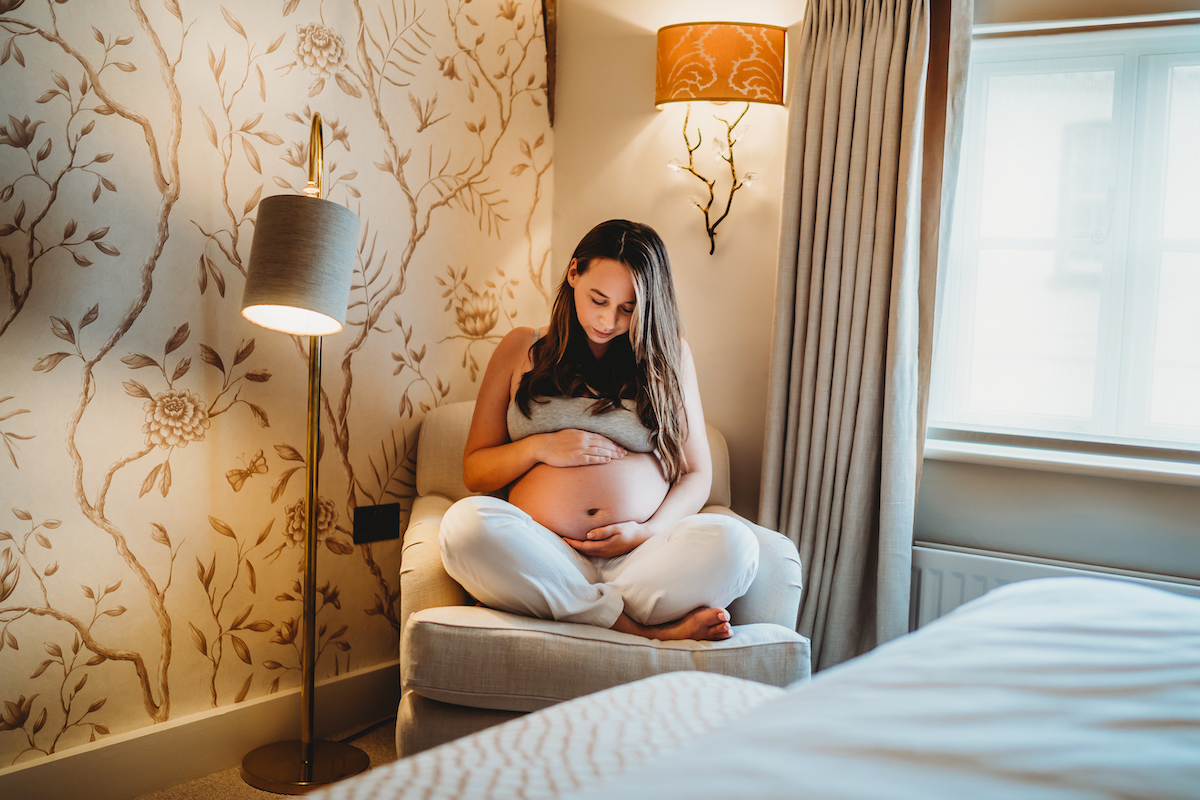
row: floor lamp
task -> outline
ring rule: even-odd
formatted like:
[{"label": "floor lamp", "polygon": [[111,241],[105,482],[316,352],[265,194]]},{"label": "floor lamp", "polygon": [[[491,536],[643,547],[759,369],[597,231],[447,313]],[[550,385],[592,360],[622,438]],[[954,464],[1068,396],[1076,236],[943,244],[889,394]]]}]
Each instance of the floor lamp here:
[{"label": "floor lamp", "polygon": [[261,201],[252,244],[243,299],[243,316],[262,327],[309,338],[306,518],[302,631],[301,739],[269,744],[249,752],[242,761],[242,777],[251,786],[279,794],[299,794],[367,770],[370,758],[359,749],[341,742],[314,740],[316,635],[316,579],[319,415],[322,336],[340,331],[345,320],[359,228],[359,218],[346,208],[320,198],[323,167],[323,141],[320,114],[313,114],[309,153],[309,178],[304,195],[271,196]]}]

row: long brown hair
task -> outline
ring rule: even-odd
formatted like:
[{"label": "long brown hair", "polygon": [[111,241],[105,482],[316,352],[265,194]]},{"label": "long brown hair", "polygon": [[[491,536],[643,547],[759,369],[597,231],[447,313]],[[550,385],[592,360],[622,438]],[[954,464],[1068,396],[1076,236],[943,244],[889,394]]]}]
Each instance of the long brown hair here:
[{"label": "long brown hair", "polygon": [[624,220],[610,220],[597,225],[582,238],[573,254],[577,273],[583,275],[595,259],[609,259],[624,264],[631,272],[636,298],[629,331],[611,341],[604,355],[597,360],[592,354],[576,314],[574,292],[565,274],[553,304],[548,334],[536,342],[531,351],[532,369],[522,377],[514,399],[526,417],[530,416],[530,402],[553,396],[596,397],[593,413],[603,413],[620,406],[622,400],[630,400],[643,424],[654,432],[655,445],[668,480],[675,481],[687,468],[682,446],[688,434],[680,382],[681,360],[681,326],[668,256],[660,236],[648,225]]}]

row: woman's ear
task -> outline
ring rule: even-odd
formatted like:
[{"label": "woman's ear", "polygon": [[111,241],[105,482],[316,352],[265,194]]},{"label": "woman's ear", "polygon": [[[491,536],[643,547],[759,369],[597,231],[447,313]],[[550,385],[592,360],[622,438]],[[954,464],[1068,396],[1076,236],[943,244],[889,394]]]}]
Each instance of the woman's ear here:
[{"label": "woman's ear", "polygon": [[579,275],[577,268],[577,259],[572,259],[569,265],[567,276],[568,284],[574,289],[577,281],[578,281]]}]

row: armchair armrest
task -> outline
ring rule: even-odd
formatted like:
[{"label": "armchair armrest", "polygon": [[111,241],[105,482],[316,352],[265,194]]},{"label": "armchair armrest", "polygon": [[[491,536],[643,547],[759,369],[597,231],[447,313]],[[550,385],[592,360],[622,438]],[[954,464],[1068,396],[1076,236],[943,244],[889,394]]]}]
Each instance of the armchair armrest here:
[{"label": "armchair armrest", "polygon": [[746,524],[759,540],[760,553],[758,574],[746,594],[732,602],[728,609],[733,624],[774,623],[794,631],[796,626],[802,588],[802,569],[797,549],[793,542],[781,534],[753,523],[724,506],[708,506],[703,511],[723,514],[739,520]]},{"label": "armchair armrest", "polygon": [[443,566],[438,539],[441,519],[453,501],[438,495],[416,496],[412,506],[409,524],[403,536],[400,576],[400,624],[402,632],[410,614],[422,609],[445,606],[465,605],[470,602],[469,596],[464,589],[447,574]]}]

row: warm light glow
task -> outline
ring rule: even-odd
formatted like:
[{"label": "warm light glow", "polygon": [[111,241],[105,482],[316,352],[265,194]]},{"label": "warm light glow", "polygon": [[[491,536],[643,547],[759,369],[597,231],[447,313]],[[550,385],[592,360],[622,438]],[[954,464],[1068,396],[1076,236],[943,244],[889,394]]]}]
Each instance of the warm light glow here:
[{"label": "warm light glow", "polygon": [[335,319],[322,313],[290,306],[261,304],[248,306],[242,310],[243,316],[250,321],[265,328],[295,335],[308,336],[322,336],[341,332],[343,325]]},{"label": "warm light glow", "polygon": [[248,320],[267,328],[297,335],[322,336],[340,331],[346,313],[354,268],[359,219],[353,212],[331,201],[294,195],[277,195],[265,198],[260,203],[243,292],[243,314]]},{"label": "warm light glow", "polygon": [[744,101],[783,104],[785,29],[767,25],[707,22],[672,25],[659,29],[657,36],[656,105],[676,101]]}]

